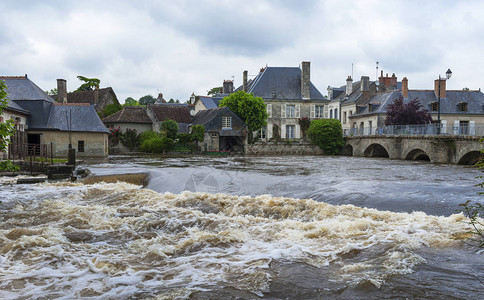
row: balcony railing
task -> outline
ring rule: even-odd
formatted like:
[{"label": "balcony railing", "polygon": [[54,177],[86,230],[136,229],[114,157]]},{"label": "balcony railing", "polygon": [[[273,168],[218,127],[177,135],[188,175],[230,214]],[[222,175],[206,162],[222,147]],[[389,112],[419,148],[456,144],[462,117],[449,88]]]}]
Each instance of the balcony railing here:
[{"label": "balcony railing", "polygon": [[[425,125],[393,125],[377,127],[367,127],[347,129],[343,132],[345,136],[357,136],[380,135],[435,135],[439,134],[438,124],[429,124]],[[484,124],[475,124],[471,125],[465,125],[455,126],[457,125],[440,126],[440,135],[451,135],[474,136],[484,136]]]}]

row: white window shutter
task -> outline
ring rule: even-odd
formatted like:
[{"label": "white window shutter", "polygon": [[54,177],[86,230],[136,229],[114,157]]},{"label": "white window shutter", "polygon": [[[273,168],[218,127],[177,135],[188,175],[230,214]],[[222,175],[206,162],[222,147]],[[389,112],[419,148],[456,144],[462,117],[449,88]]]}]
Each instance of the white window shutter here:
[{"label": "white window shutter", "polygon": [[267,110],[268,118],[272,118],[272,104],[267,104],[266,106]]},{"label": "white window shutter", "polygon": [[443,134],[447,133],[447,120],[441,120],[441,133],[445,133]]},{"label": "white window shutter", "polygon": [[298,139],[301,137],[300,132],[300,125],[295,125],[295,138]]},{"label": "white window shutter", "polygon": [[286,118],[286,104],[282,104],[281,107],[281,118]]},{"label": "white window shutter", "polygon": [[295,106],[295,118],[300,118],[300,105],[298,104],[296,105]]},{"label": "white window shutter", "polygon": [[286,125],[282,125],[281,128],[281,138],[284,138],[282,139],[286,138]]},{"label": "white window shutter", "polygon": [[459,132],[459,126],[460,124],[459,120],[454,120],[454,134],[458,134]]},{"label": "white window shutter", "polygon": [[266,137],[267,140],[271,139],[273,136],[273,125],[271,124],[267,124],[267,128]]},{"label": "white window shutter", "polygon": [[315,105],[311,105],[310,108],[310,118],[315,118]]},{"label": "white window shutter", "polygon": [[469,134],[471,135],[475,135],[475,121],[469,121]]}]

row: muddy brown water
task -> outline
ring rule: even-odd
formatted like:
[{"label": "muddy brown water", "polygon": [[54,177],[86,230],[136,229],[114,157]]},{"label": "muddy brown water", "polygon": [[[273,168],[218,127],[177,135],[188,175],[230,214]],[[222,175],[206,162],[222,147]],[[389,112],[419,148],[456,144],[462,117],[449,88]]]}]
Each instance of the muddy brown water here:
[{"label": "muddy brown water", "polygon": [[[458,204],[467,200],[482,201],[477,194],[478,170],[457,166],[361,158],[321,157],[135,158],[119,156],[112,157],[110,163],[87,166],[97,176],[139,173],[129,183],[115,180],[109,183],[93,180],[84,183],[54,182],[31,185],[17,185],[3,177],[0,182],[0,297],[9,299],[70,298],[243,299],[396,299],[479,299],[484,297],[484,254],[468,238],[468,227],[463,216],[455,213]],[[148,186],[143,187],[145,173],[149,174]]]}]

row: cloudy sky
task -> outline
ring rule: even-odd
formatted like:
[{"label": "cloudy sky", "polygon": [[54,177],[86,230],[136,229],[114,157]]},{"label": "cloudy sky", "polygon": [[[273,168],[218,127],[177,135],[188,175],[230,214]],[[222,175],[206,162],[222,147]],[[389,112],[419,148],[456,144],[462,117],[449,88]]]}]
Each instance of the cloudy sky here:
[{"label": "cloudy sky", "polygon": [[235,79],[235,87],[241,84],[243,70],[249,70],[249,77],[256,75],[262,66],[299,66],[302,61],[311,61],[311,81],[325,96],[327,86],[341,86],[352,72],[355,79],[367,74],[373,81],[376,76],[376,61],[385,73],[395,73],[399,80],[404,77],[409,78],[409,88],[433,89],[433,80],[450,68],[454,74],[448,84],[449,89],[484,88],[484,16],[484,1],[462,1],[322,0],[246,0],[242,1],[218,0],[145,0],[132,1],[2,0],[0,4],[0,75],[27,75],[44,90],[55,88],[57,78],[67,79],[69,92],[81,85],[77,75],[100,78],[102,87],[112,86],[121,102],[129,96],[137,99],[146,94],[156,95],[161,91],[165,98],[187,100],[191,94],[204,95],[213,87],[220,86],[224,79]]}]

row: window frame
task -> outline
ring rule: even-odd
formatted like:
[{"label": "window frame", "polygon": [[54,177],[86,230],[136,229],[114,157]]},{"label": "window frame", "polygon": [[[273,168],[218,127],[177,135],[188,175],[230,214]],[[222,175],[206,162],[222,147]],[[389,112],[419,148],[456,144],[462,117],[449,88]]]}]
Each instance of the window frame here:
[{"label": "window frame", "polygon": [[78,140],[77,151],[80,152],[84,153],[85,151],[85,141],[83,140]]},{"label": "window frame", "polygon": [[295,138],[295,134],[296,126],[294,125],[286,125],[286,139],[293,139]]},{"label": "window frame", "polygon": [[230,116],[222,116],[222,129],[232,129],[232,117]]}]

